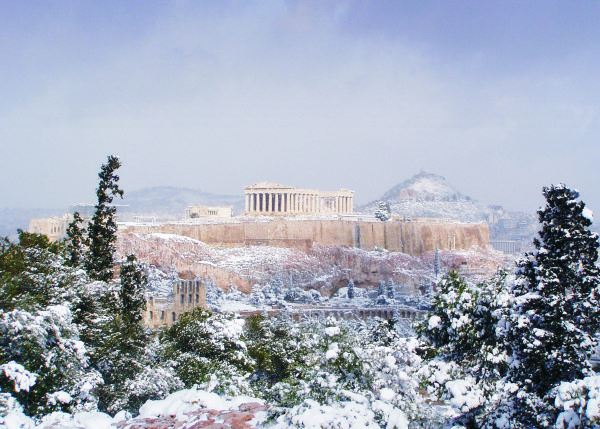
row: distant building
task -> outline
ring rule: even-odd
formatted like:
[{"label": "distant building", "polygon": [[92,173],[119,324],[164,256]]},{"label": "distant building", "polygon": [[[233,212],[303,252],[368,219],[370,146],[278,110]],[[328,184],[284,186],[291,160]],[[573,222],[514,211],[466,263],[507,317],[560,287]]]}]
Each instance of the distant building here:
[{"label": "distant building", "polygon": [[231,218],[233,215],[233,206],[222,206],[211,207],[199,205],[195,205],[186,207],[185,212],[185,219],[206,218]]},{"label": "distant building", "polygon": [[507,240],[503,241],[497,240],[490,240],[490,243],[494,249],[501,251],[507,254],[516,255],[521,252],[521,246],[515,241],[511,241]]},{"label": "distant building", "polygon": [[345,189],[338,191],[323,191],[307,189],[300,189],[274,183],[263,182],[245,187],[245,213],[251,215],[299,215],[322,214],[348,214],[353,213],[353,199],[354,191]]},{"label": "distant building", "polygon": [[181,279],[178,281],[174,282],[172,299],[162,297],[162,298],[151,296],[147,297],[147,305],[143,320],[146,325],[155,328],[168,327],[172,325],[179,319],[180,315],[199,307],[207,310],[206,299],[206,285],[198,279],[188,280]]},{"label": "distant building", "polygon": [[31,219],[29,225],[29,232],[46,235],[51,241],[57,241],[66,237],[66,231],[69,225],[73,220],[73,215],[68,213],[59,218],[60,217],[55,216],[48,218]]}]

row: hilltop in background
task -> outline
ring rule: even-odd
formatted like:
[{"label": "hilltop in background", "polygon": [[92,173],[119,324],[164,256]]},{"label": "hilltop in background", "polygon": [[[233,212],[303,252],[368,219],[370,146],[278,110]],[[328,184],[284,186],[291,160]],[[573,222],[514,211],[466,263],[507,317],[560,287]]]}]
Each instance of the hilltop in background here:
[{"label": "hilltop in background", "polygon": [[[488,222],[490,226],[490,239],[517,242],[521,248],[528,248],[537,228],[536,217],[532,214],[506,211],[500,205],[486,205],[466,196],[446,181],[445,177],[422,171],[421,172],[391,188],[379,198],[367,204],[354,208],[357,213],[373,214],[376,210],[378,201],[388,201],[393,214],[404,218],[423,217],[446,218],[469,222]],[[234,205],[234,215],[242,214],[244,209],[244,195],[232,195],[216,194],[196,189],[162,186],[125,192],[124,199],[116,202],[119,204],[118,215],[120,221],[150,220],[170,221],[183,219],[185,207],[197,204],[208,206]],[[0,236],[15,235],[17,227],[27,230],[30,218],[58,215],[76,210],[72,207],[67,210],[51,209],[8,209],[0,210]]]},{"label": "hilltop in background", "polygon": [[420,217],[443,218],[459,220],[465,222],[488,222],[490,229],[490,241],[511,241],[516,243],[518,249],[523,250],[530,248],[534,236],[538,228],[536,216],[528,213],[507,211],[501,205],[487,205],[462,194],[443,177],[422,171],[409,179],[393,187],[376,200],[356,208],[356,212],[369,213],[374,213],[378,206],[378,201],[384,201],[389,203],[393,215],[407,218]]},{"label": "hilltop in background", "polygon": [[389,203],[393,214],[408,217],[430,217],[455,219],[467,222],[492,221],[494,216],[498,217],[506,213],[500,206],[491,207],[462,194],[448,182],[444,177],[423,171],[388,190],[378,199],[357,208],[357,212],[371,213],[376,210],[378,201],[385,201]]}]

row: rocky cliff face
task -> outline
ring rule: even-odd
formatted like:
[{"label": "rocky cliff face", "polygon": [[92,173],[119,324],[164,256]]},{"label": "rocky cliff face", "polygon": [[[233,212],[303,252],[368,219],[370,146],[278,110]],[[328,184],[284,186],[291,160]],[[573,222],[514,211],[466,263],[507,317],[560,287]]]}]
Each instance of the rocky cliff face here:
[{"label": "rocky cliff face", "polygon": [[[138,234],[130,233],[120,235],[117,242],[119,255],[133,253],[141,260],[161,268],[166,272],[174,267],[182,278],[212,277],[217,285],[226,290],[232,284],[248,294],[254,284],[264,285],[278,276],[287,287],[291,285],[319,290],[323,295],[329,296],[352,279],[357,287],[376,287],[380,281],[392,280],[395,284],[404,285],[413,290],[422,284],[428,284],[434,280],[433,265],[434,251],[425,253],[420,256],[410,256],[401,252],[371,251],[349,247],[314,244],[310,249],[304,250],[292,247],[252,246],[225,248],[212,247],[191,238],[165,234]],[[488,247],[476,246],[468,250],[444,250],[440,252],[442,268],[467,270],[465,274],[486,277],[491,276],[504,260],[503,254]]]}]

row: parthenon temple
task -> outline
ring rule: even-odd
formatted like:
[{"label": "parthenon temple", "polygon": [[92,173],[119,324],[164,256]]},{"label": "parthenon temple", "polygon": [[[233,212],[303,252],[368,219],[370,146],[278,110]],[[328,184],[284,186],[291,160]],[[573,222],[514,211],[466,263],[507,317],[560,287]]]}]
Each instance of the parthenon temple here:
[{"label": "parthenon temple", "polygon": [[353,213],[353,199],[354,191],[343,189],[339,191],[323,191],[297,188],[273,183],[262,182],[257,184],[245,187],[245,213],[252,215],[293,215],[316,214],[346,214]]}]

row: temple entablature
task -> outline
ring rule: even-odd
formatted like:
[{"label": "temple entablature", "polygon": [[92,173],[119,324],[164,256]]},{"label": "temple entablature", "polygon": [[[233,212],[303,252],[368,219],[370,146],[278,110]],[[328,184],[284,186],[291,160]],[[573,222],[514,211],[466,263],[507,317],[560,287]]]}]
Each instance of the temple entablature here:
[{"label": "temple entablature", "polygon": [[245,187],[245,214],[252,215],[299,215],[322,214],[344,214],[353,213],[353,199],[354,191],[345,189],[338,191],[323,191],[308,189],[301,189],[273,183],[263,182]]}]

